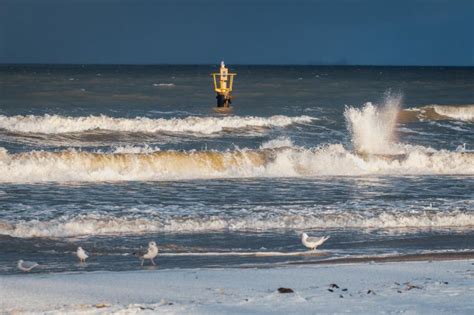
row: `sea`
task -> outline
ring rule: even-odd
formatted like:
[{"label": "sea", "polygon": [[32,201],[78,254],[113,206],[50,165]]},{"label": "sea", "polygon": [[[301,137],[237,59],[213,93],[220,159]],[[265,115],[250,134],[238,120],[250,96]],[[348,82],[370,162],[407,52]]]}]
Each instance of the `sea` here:
[{"label": "sea", "polygon": [[[18,259],[40,263],[31,273],[49,273],[140,270],[145,269],[273,267],[341,258],[472,251],[474,244],[474,67],[255,66],[231,65],[229,71],[236,72],[231,113],[214,112],[216,102],[211,74],[218,71],[218,65],[147,66],[93,65],[0,65],[0,275],[21,273],[16,266]],[[156,241],[160,251],[154,267],[148,260],[142,268],[136,252],[145,249],[149,241]],[[314,237],[330,236],[315,252],[309,252],[299,241],[302,231]],[[80,263],[74,253],[79,245],[90,255],[86,263]]]}]

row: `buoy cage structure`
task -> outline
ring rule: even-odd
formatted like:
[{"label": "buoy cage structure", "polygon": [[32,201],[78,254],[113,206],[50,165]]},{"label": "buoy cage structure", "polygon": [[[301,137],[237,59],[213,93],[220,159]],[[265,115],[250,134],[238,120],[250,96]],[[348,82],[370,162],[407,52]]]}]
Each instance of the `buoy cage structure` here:
[{"label": "buoy cage structure", "polygon": [[231,108],[230,103],[231,105],[232,95],[231,95],[233,88],[233,84],[234,78],[237,74],[228,72],[228,68],[226,68],[224,63],[222,60],[219,73],[212,73],[214,84],[214,90],[216,93],[217,105],[216,110],[227,110]]}]

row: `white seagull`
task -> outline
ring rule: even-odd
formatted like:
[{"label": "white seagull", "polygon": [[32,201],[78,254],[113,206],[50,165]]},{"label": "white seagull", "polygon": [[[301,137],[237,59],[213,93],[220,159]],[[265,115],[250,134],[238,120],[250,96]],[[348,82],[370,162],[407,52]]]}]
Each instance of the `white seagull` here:
[{"label": "white seagull", "polygon": [[76,253],[76,255],[79,259],[81,263],[85,263],[86,259],[89,257],[82,247],[78,247]]},{"label": "white seagull", "polygon": [[159,251],[157,246],[155,242],[154,241],[150,241],[148,245],[148,247],[147,252],[139,253],[139,257],[141,261],[141,266],[145,265],[144,264],[144,261],[147,259],[151,260],[152,264],[155,265],[156,265],[153,259],[157,256]]},{"label": "white seagull", "polygon": [[28,272],[32,270],[34,268],[40,265],[37,264],[39,263],[28,261],[19,260],[17,264],[18,269],[22,270],[20,271]]},{"label": "white seagull", "polygon": [[309,237],[306,233],[302,233],[301,236],[301,240],[303,245],[308,248],[312,250],[316,250],[317,247],[321,245],[327,240],[331,237],[327,236],[324,236],[320,238],[313,237]]}]

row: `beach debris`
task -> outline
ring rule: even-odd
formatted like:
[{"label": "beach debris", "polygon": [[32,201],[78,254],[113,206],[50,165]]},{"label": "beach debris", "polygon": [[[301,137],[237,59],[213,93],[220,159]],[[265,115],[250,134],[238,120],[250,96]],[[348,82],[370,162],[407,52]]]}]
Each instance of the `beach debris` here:
[{"label": "beach debris", "polygon": [[138,256],[141,261],[141,266],[143,266],[146,259],[149,259],[154,266],[156,265],[154,261],[154,259],[158,254],[159,251],[155,241],[150,241],[148,245],[148,248],[146,252],[145,251],[141,251],[133,253],[133,255]]},{"label": "beach debris", "polygon": [[409,283],[405,283],[406,287],[406,289],[404,290],[408,291],[414,289],[422,289],[422,287],[417,285],[414,285],[408,282]]},{"label": "beach debris", "polygon": [[76,251],[76,255],[79,259],[81,263],[85,263],[86,260],[89,256],[84,250],[83,248],[79,246]]},{"label": "beach debris", "polygon": [[36,262],[28,261],[19,260],[17,264],[18,269],[24,272],[28,272],[30,271],[34,268],[40,265]]},{"label": "beach debris", "polygon": [[318,246],[320,246],[331,237],[329,236],[324,236],[319,238],[315,237],[310,237],[305,233],[303,232],[301,235],[301,241],[304,246],[311,250],[315,251]]},{"label": "beach debris", "polygon": [[[417,285],[411,284],[410,282],[407,282],[403,283],[404,287],[403,290],[405,291],[409,291],[413,289],[421,289],[424,287]],[[400,283],[396,282],[394,282],[395,285],[400,286],[401,286]],[[398,288],[397,287],[397,292],[400,293],[402,293],[402,291]]]},{"label": "beach debris", "polygon": [[294,290],[290,288],[280,287],[279,289],[278,287],[278,292],[282,294],[290,293],[294,293]]},{"label": "beach debris", "polygon": [[139,306],[138,306],[140,310],[153,310],[155,309],[151,307]]},{"label": "beach debris", "polygon": [[99,308],[106,308],[111,306],[110,304],[98,303],[99,304],[95,304],[94,307]]}]

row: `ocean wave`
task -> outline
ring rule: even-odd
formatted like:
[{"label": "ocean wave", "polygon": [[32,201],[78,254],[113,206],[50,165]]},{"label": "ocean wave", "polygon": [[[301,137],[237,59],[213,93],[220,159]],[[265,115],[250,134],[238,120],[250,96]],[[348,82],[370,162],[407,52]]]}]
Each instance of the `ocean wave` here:
[{"label": "ocean wave", "polygon": [[305,214],[301,215],[295,214],[286,215],[282,214],[275,215],[266,213],[249,215],[245,217],[208,216],[198,217],[180,217],[163,219],[155,218],[118,217],[110,215],[98,214],[91,214],[72,216],[63,216],[59,218],[50,220],[37,220],[21,221],[16,223],[0,222],[0,235],[5,235],[22,238],[41,237],[67,237],[122,234],[138,234],[162,232],[179,233],[221,231],[225,230],[236,231],[265,231],[273,229],[296,230],[343,228],[385,229],[390,228],[444,228],[448,227],[469,228],[474,226],[474,213],[453,210],[440,212],[436,211],[384,212],[374,213],[370,211],[360,212],[350,212]]},{"label": "ocean wave", "polygon": [[377,106],[369,102],[364,105],[361,109],[352,107],[347,107],[344,113],[348,129],[352,136],[352,142],[355,148],[358,152],[374,154],[400,153],[394,150],[395,134],[395,129],[397,121],[397,116],[400,110],[402,98],[401,95],[392,96],[388,95],[382,105]]},{"label": "ocean wave", "polygon": [[474,174],[474,154],[467,152],[428,150],[422,147],[406,147],[407,153],[394,155],[386,154],[362,154],[349,151],[339,144],[307,149],[298,147],[284,147],[272,149],[213,151],[154,151],[150,153],[99,153],[70,150],[54,152],[34,151],[24,153],[10,154],[4,149],[0,151],[0,182],[38,182],[53,181],[60,182],[83,181],[87,182],[104,181],[160,181],[223,178],[293,177],[324,176],[396,175],[453,174]]},{"label": "ocean wave", "polygon": [[114,118],[103,115],[99,116],[73,117],[56,115],[51,115],[37,116],[33,115],[21,116],[8,116],[0,115],[0,129],[3,129],[14,132],[51,134],[76,133],[94,130],[103,130],[119,132],[134,132],[145,133],[168,132],[211,134],[219,132],[228,129],[239,129],[253,127],[263,127],[267,128],[276,127],[284,127],[296,123],[305,123],[310,122],[316,118],[308,116],[289,117],[281,115],[277,115],[269,117],[258,117],[252,116],[204,117],[191,116],[183,118],[172,118],[168,119],[162,118],[153,119],[144,117],[128,118]]},{"label": "ocean wave", "polygon": [[117,146],[112,148],[112,152],[110,153],[121,154],[128,154],[126,153],[138,154],[142,153],[144,154],[148,154],[160,151],[160,148],[156,146],[151,146],[146,144],[142,146],[127,145],[123,146]]},{"label": "ocean wave", "polygon": [[403,110],[399,113],[398,120],[401,122],[421,121],[442,120],[456,120],[470,122],[474,122],[474,105],[429,105],[420,107],[410,108]]},{"label": "ocean wave", "polygon": [[260,149],[272,149],[286,147],[292,147],[294,146],[293,142],[290,138],[286,137],[278,137],[280,138],[270,140],[263,143],[262,144],[260,147]]}]

